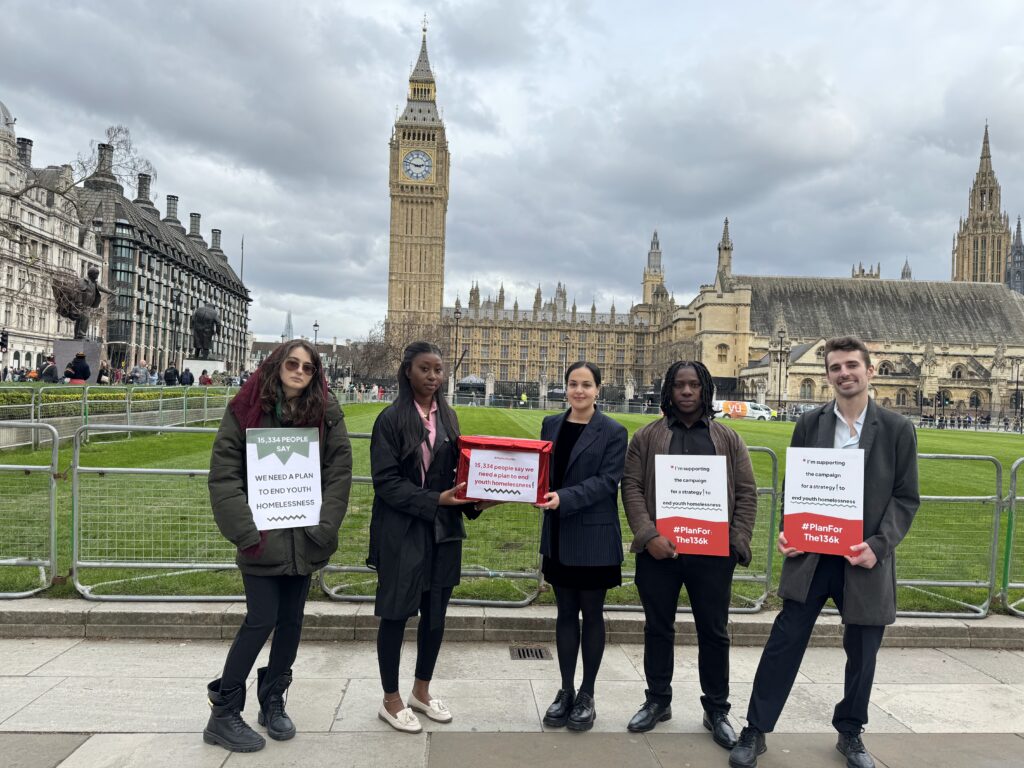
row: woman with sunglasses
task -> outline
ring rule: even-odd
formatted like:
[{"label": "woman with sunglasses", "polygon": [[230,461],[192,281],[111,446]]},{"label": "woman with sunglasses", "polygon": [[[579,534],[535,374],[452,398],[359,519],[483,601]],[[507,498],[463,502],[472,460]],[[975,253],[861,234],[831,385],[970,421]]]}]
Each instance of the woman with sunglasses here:
[{"label": "woman with sunglasses", "polygon": [[[446,403],[441,392],[446,373],[439,348],[427,342],[415,342],[406,347],[398,373],[398,393],[395,401],[381,412],[373,427],[370,452],[374,497],[367,564],[378,572],[375,613],[380,619],[377,642],[378,660],[384,696],[377,716],[400,732],[417,733],[423,729],[413,709],[436,722],[449,723],[453,716],[442,701],[431,696],[430,683],[442,641],[446,609],[454,588],[460,582],[462,542],[466,535],[462,514],[472,519],[480,514],[473,504],[457,501],[456,494],[466,483],[455,486],[459,424],[455,413]],[[399,694],[399,665],[406,621],[418,612],[417,653],[414,684],[406,705]]]},{"label": "woman with sunglasses", "polygon": [[[212,710],[203,740],[237,752],[253,752],[265,747],[265,740],[242,720],[247,677],[270,634],[274,634],[268,665],[258,670],[256,691],[259,702],[258,720],[272,739],[290,740],[297,730],[285,711],[285,693],[292,680],[292,667],[300,640],[304,608],[312,573],[325,565],[338,546],[338,530],[347,509],[352,475],[351,447],[340,408],[327,387],[318,352],[305,340],[292,340],[273,350],[228,405],[214,442],[208,481],[213,514],[220,531],[238,550],[236,561],[241,572],[246,596],[247,614],[230,647],[221,677],[207,685]],[[308,426],[318,429],[322,503],[318,525],[262,531],[258,530],[247,500],[246,429]]]}]

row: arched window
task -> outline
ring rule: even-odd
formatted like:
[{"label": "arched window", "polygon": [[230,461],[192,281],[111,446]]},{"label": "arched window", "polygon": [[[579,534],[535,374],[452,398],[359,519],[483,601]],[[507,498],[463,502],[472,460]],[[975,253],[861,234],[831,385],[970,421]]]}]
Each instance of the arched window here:
[{"label": "arched window", "polygon": [[814,381],[810,379],[805,379],[801,382],[800,389],[800,398],[803,400],[812,400],[814,396]]},{"label": "arched window", "polygon": [[822,346],[817,348],[816,352],[816,356],[819,358],[824,358],[825,353],[824,352],[824,346]]},{"label": "arched window", "polygon": [[897,391],[896,398],[896,406],[906,406],[908,402],[908,394],[907,390],[902,388]]},{"label": "arched window", "polygon": [[893,365],[888,361],[883,361],[878,365],[877,372],[878,375],[887,376],[893,375],[894,371]]},{"label": "arched window", "polygon": [[953,369],[951,373],[951,378],[956,379],[962,379],[966,377],[965,375],[966,371],[964,367],[960,365],[956,365]]},{"label": "arched window", "polygon": [[716,348],[717,355],[717,359],[719,363],[728,363],[728,355],[729,349],[728,345],[724,344],[719,344]]}]

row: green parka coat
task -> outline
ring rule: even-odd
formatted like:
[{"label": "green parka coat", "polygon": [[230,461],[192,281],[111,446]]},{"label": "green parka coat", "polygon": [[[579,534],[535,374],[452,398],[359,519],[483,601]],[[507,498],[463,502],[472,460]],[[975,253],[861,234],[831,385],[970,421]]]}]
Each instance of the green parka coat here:
[{"label": "green parka coat", "polygon": [[[235,562],[243,573],[262,576],[307,575],[323,567],[338,547],[338,532],[347,509],[352,477],[352,453],[343,415],[335,398],[331,395],[327,401],[322,443],[320,447],[322,500],[319,525],[267,531],[265,545],[257,556],[250,557],[242,551],[260,544],[261,535],[255,524],[247,499],[246,447],[245,434],[231,409],[226,409],[213,445],[208,483],[214,517],[222,534],[239,549]],[[264,414],[260,424],[261,428],[283,427],[274,414]]]}]

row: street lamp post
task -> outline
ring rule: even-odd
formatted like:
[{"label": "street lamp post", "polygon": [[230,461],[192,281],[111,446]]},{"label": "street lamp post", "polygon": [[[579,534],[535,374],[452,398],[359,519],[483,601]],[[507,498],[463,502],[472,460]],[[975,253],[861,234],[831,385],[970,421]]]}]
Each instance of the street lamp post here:
[{"label": "street lamp post", "polygon": [[454,349],[456,361],[453,370],[453,376],[457,374],[459,366],[461,362],[461,349],[459,343],[459,325],[462,315],[461,308],[456,307],[453,313],[453,317],[455,324]]},{"label": "street lamp post", "polygon": [[1014,407],[1015,423],[1020,431],[1022,428],[1020,425],[1022,409],[1020,399],[1020,370],[1022,359],[1017,357],[1014,361],[1016,366],[1015,385]]},{"label": "street lamp post", "polygon": [[782,415],[782,391],[783,387],[782,383],[783,375],[783,344],[785,335],[783,330],[780,329],[777,334],[779,343],[779,364],[778,387],[778,396],[777,403],[778,417],[781,421]]},{"label": "street lamp post", "polygon": [[319,327],[320,327],[317,321],[314,321],[313,327],[314,331],[314,349],[318,348],[317,347],[317,343]]}]

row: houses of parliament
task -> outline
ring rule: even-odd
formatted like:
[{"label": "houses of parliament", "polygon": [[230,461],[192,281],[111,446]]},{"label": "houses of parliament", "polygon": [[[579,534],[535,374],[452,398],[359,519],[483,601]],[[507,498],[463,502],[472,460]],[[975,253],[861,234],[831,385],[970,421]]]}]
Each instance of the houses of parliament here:
[{"label": "houses of parliament", "polygon": [[502,286],[485,297],[475,282],[465,305],[444,306],[445,233],[450,169],[449,148],[428,56],[425,28],[419,55],[410,77],[407,102],[392,131],[389,163],[391,212],[387,327],[408,337],[433,333],[451,358],[462,357],[458,378],[486,379],[499,393],[512,387],[541,392],[559,385],[567,362],[588,358],[602,368],[606,396],[619,400],[658,390],[669,363],[683,358],[703,361],[714,375],[718,397],[756,400],[770,405],[821,401],[830,397],[823,365],[823,342],[833,336],[853,334],[866,340],[876,371],[871,393],[880,403],[907,412],[1005,415],[1018,408],[1020,370],[1024,361],[1024,250],[1019,218],[1012,238],[992,162],[987,124],[984,132],[979,166],[969,197],[968,212],[954,236],[951,281],[914,281],[909,263],[905,262],[899,279],[881,279],[881,266],[855,267],[849,277],[754,276],[738,272],[727,218],[715,252],[709,250],[707,281],[687,304],[677,303],[666,283],[672,268],[655,231],[644,259],[641,246],[636,263],[643,301],[620,311],[613,305],[605,311],[568,303],[569,287],[560,283],[546,297],[539,285],[530,304],[509,301]]}]

